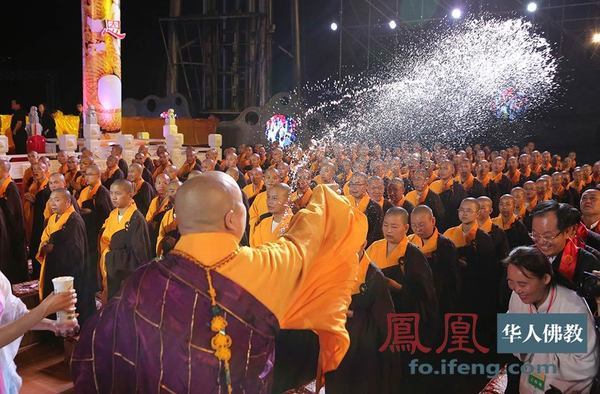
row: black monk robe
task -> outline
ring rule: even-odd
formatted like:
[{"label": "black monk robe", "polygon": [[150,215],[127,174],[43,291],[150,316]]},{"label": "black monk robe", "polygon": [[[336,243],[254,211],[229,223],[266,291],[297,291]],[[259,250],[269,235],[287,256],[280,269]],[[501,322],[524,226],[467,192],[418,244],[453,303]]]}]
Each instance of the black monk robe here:
[{"label": "black monk robe", "polygon": [[136,185],[136,191],[133,197],[133,201],[134,200],[138,209],[142,215],[146,216],[151,202],[155,195],[154,189],[152,187],[148,182],[141,180],[140,185]]},{"label": "black monk robe", "polygon": [[32,260],[33,266],[33,278],[38,278],[40,271],[40,265],[36,258],[36,256],[40,243],[41,235],[45,227],[45,219],[44,212],[51,193],[49,188],[46,184],[46,187],[38,192],[35,197],[35,201],[33,205],[33,217],[31,238],[29,246],[29,256]]},{"label": "black monk robe", "polygon": [[135,270],[150,259],[151,253],[151,243],[149,238],[147,222],[144,217],[137,209],[134,202],[126,210],[120,221],[118,219],[118,209],[114,209],[104,223],[100,244],[101,249],[100,268],[103,280],[103,286],[104,292],[109,299],[118,292],[123,281]]},{"label": "black monk robe", "polygon": [[[74,280],[74,285],[77,295],[77,305],[78,320],[80,325],[95,312],[95,297],[96,283],[92,279],[91,271],[95,274],[96,266],[90,266],[87,253],[88,249],[85,224],[80,214],[74,210],[61,228],[50,235],[47,242],[53,245],[52,251],[45,254],[43,274],[40,278],[41,294],[43,299],[53,292],[52,279],[61,276],[72,276]],[[56,221],[56,215],[52,215],[48,221]]]},{"label": "black monk robe", "polygon": [[457,226],[460,222],[458,215],[458,210],[463,199],[468,197],[467,193],[464,188],[459,182],[455,181],[447,190],[441,192],[439,196],[445,209],[445,223],[436,223],[436,227],[442,232],[450,227]]},{"label": "black monk robe", "polygon": [[326,392],[336,394],[354,393],[359,394],[393,394],[399,392],[398,384],[400,380],[398,375],[400,371],[398,353],[393,353],[388,349],[380,353],[379,348],[386,342],[388,329],[387,322],[388,314],[394,313],[394,306],[387,285],[385,275],[372,262],[368,266],[364,281],[353,296],[349,308],[350,314],[345,324],[350,337],[350,347],[340,365],[336,370],[326,374]]},{"label": "black monk robe", "polygon": [[[89,273],[95,285],[95,290],[99,289],[98,284],[98,274],[97,270],[99,258],[99,246],[98,241],[102,226],[113,208],[111,203],[109,191],[103,185],[99,184],[95,190],[88,186],[83,189],[78,201],[83,211],[82,216],[85,223],[88,251],[88,259],[90,267],[94,267]],[[89,213],[86,211],[89,209]]]},{"label": "black monk robe", "polygon": [[21,198],[16,184],[11,180],[7,180],[3,183],[0,182],[0,215],[2,215],[3,222],[0,226],[1,237],[3,243],[0,247],[0,269],[12,284],[23,282],[28,279],[28,271],[25,228]]}]

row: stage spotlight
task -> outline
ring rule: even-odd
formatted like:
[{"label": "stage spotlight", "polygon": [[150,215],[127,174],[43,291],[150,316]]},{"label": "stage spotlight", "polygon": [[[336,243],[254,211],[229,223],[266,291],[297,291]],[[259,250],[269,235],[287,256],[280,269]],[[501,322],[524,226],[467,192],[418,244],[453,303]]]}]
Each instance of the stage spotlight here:
[{"label": "stage spotlight", "polygon": [[532,13],[536,11],[538,7],[536,2],[532,2],[528,3],[526,8],[528,12]]},{"label": "stage spotlight", "polygon": [[591,42],[594,44],[600,44],[600,32],[596,32],[592,34]]},{"label": "stage spotlight", "polygon": [[388,24],[390,28],[391,29],[395,29],[397,26],[395,21],[393,20],[391,20]]},{"label": "stage spotlight", "polygon": [[330,28],[332,31],[336,31],[338,28],[338,26],[336,22],[332,22],[330,25]]},{"label": "stage spotlight", "polygon": [[462,10],[459,8],[454,8],[451,12],[451,14],[452,18],[457,19],[461,18],[462,14]]}]

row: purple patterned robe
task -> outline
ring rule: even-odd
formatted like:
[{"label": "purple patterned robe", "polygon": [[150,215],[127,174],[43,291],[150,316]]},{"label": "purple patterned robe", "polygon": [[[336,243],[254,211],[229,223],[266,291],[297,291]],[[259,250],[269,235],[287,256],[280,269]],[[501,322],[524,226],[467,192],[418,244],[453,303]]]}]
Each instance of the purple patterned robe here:
[{"label": "purple patterned robe", "polygon": [[[160,392],[183,393],[197,392],[208,393],[227,393],[222,366],[212,352],[210,341],[214,334],[210,329],[211,312],[206,274],[204,270],[182,256],[169,254],[163,260],[153,261],[141,267],[124,283],[121,293],[112,298],[104,309],[95,314],[84,326],[72,359],[72,372],[76,393],[156,393]],[[217,293],[217,300],[225,315],[228,325],[226,330],[232,339],[231,373],[233,392],[270,393],[274,356],[274,337],[279,329],[277,318],[253,296],[238,285],[215,271],[211,271],[212,280]]]}]

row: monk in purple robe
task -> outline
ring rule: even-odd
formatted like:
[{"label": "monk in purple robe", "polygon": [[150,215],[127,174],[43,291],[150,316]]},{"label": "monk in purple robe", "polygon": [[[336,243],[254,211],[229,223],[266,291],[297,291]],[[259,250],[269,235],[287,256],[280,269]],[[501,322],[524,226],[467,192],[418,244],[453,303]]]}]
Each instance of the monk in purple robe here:
[{"label": "monk in purple robe", "polygon": [[239,187],[231,177],[221,172],[210,172],[186,181],[176,194],[175,212],[181,237],[170,253],[139,268],[124,283],[120,292],[100,311],[85,324],[72,358],[72,373],[76,393],[230,392],[269,393],[275,358],[275,336],[280,328],[312,330],[318,334],[320,347],[319,371],[325,373],[336,369],[350,345],[345,325],[346,315],[357,276],[358,252],[366,237],[367,223],[365,216],[350,207],[347,201],[323,185],[317,187],[307,207],[296,214],[287,233],[277,241],[256,248],[240,247],[239,242],[245,230],[246,212]]}]

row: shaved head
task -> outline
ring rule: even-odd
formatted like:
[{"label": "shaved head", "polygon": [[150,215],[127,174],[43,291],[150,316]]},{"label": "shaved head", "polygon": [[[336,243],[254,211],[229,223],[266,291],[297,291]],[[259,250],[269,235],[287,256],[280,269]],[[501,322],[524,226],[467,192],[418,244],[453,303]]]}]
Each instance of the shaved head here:
[{"label": "shaved head", "polygon": [[51,197],[59,197],[69,201],[69,205],[71,201],[71,194],[67,189],[63,188],[59,188],[54,190],[51,192]]},{"label": "shaved head", "polygon": [[227,174],[216,171],[201,174],[184,183],[177,192],[175,203],[175,212],[177,217],[179,230],[182,235],[194,233],[217,232],[224,232],[234,235],[239,241],[244,233],[246,224],[246,210],[243,204],[241,191],[235,181]]},{"label": "shaved head", "polygon": [[11,165],[9,161],[7,160],[0,159],[0,171],[5,171],[3,172],[9,173],[11,168]]},{"label": "shaved head", "polygon": [[133,184],[129,181],[125,179],[116,179],[111,185],[111,189],[115,188],[113,187],[119,188],[123,188],[127,193],[132,194],[134,193],[134,189]]},{"label": "shaved head", "polygon": [[404,224],[408,224],[408,220],[409,216],[408,212],[403,208],[401,207],[392,207],[387,210],[385,214],[385,217],[401,217]]},{"label": "shaved head", "polygon": [[415,207],[411,213],[411,216],[416,216],[425,215],[433,218],[433,213],[430,207],[425,205],[420,205],[416,207]]},{"label": "shaved head", "polygon": [[188,180],[198,176],[203,174],[202,173],[202,172],[198,170],[192,170],[188,175]]}]

